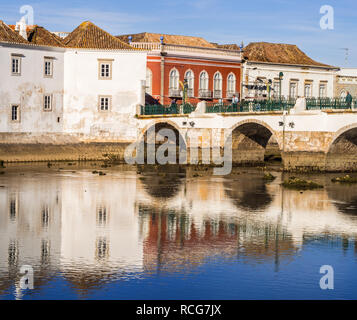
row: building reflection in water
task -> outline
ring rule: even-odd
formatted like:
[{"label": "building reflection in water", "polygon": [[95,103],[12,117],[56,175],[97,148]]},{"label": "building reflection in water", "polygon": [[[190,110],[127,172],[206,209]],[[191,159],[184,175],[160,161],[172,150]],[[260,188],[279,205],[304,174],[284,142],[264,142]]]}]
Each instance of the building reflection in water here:
[{"label": "building reflection in water", "polygon": [[152,274],[167,272],[194,272],[198,267],[210,259],[233,260],[251,264],[272,263],[277,271],[286,263],[294,259],[297,252],[313,240],[342,242],[341,248],[346,251],[352,249],[357,253],[355,237],[357,233],[357,220],[349,208],[356,206],[357,190],[329,184],[326,189],[301,193],[280,188],[281,177],[267,185],[259,172],[243,174],[232,177],[202,177],[194,178],[181,172],[163,173],[148,172],[140,174],[130,171],[113,171],[99,178],[86,170],[71,174],[56,173],[31,176],[6,176],[1,178],[0,201],[0,295],[13,289],[20,298],[22,291],[18,288],[19,270],[22,265],[33,265],[35,273],[35,292],[59,273],[79,294],[83,295],[111,281],[123,281],[133,278],[148,277]]}]

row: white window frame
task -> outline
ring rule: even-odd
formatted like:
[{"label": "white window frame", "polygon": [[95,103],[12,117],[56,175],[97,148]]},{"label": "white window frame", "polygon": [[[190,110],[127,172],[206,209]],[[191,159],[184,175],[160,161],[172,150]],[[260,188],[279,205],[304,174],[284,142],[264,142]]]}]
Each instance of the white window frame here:
[{"label": "white window frame", "polygon": [[[289,87],[289,97],[292,98],[297,98],[298,94],[298,81],[294,80],[292,80],[291,82],[290,80]],[[294,93],[292,96],[292,90],[293,86],[295,89],[294,88]]]},{"label": "white window frame", "polygon": [[[98,111],[101,112],[107,112],[111,111],[112,101],[112,96],[106,95],[100,95],[98,98]],[[106,99],[108,99],[107,103],[106,100]]]},{"label": "white window frame", "polygon": [[[113,62],[115,60],[111,59],[98,59],[98,79],[101,80],[112,80]],[[105,69],[102,68],[104,67]]]},{"label": "white window frame", "polygon": [[[319,98],[326,98],[327,96],[327,83],[325,82],[320,82],[319,87]],[[324,88],[323,90],[323,94],[321,96],[321,89]]]},{"label": "white window frame", "polygon": [[[194,90],[194,72],[190,69],[186,71],[185,75],[185,79],[187,79],[188,87],[188,89],[193,90]],[[190,78],[189,76],[188,78],[188,74],[191,74]]]},{"label": "white window frame", "polygon": [[[53,59],[51,58],[44,58],[44,77],[48,78],[52,78],[53,76]],[[49,64],[49,68],[48,69],[47,64]],[[48,72],[49,70],[49,74]]]},{"label": "white window frame", "polygon": [[174,68],[170,71],[169,76],[169,89],[179,90],[179,82],[180,76],[179,71],[175,68]]},{"label": "white window frame", "polygon": [[[199,89],[202,90],[207,90],[205,91],[209,90],[209,76],[207,71],[203,70],[200,74],[199,81]],[[203,75],[205,75],[207,76],[203,78]]]},{"label": "white window frame", "polygon": [[219,90],[217,91],[222,91],[223,85],[223,81],[222,74],[220,72],[216,72],[213,79],[213,85],[214,91]]},{"label": "white window frame", "polygon": [[153,78],[153,74],[150,68],[147,68],[146,71],[146,93],[150,95],[152,95],[152,90]]},{"label": "white window frame", "polygon": [[278,80],[274,80],[273,83],[273,88],[274,90],[273,95],[275,98],[279,98],[280,92],[280,81]]},{"label": "white window frame", "polygon": [[[11,75],[16,76],[21,76],[22,58],[21,56],[15,55],[11,55]],[[17,61],[17,70],[14,71],[14,61]]]},{"label": "white window frame", "polygon": [[[311,82],[305,82],[304,87],[304,97],[307,98],[311,98],[313,95],[312,91],[313,85],[313,83]],[[307,88],[309,88],[308,93],[307,95]]]},{"label": "white window frame", "polygon": [[[10,121],[13,123],[19,123],[21,120],[21,115],[20,110],[21,112],[20,105],[21,104],[11,104],[10,111]],[[16,107],[17,107],[16,119],[13,119],[13,108]]]},{"label": "white window frame", "polygon": [[234,73],[230,73],[227,78],[227,92],[235,94],[237,90],[236,85],[236,77]]},{"label": "white window frame", "polygon": [[53,101],[53,95],[51,94],[44,94],[43,101],[43,111],[48,112],[52,111]]}]

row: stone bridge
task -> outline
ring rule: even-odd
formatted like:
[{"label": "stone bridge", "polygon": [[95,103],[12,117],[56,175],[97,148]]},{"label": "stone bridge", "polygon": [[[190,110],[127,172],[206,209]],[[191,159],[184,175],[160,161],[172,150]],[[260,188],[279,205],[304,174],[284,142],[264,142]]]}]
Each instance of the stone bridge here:
[{"label": "stone bridge", "polygon": [[315,110],[309,111],[305,110],[299,111],[295,107],[289,111],[239,112],[210,114],[203,112],[195,112],[185,115],[162,115],[138,116],[139,128],[139,140],[144,138],[149,129],[155,126],[156,130],[164,128],[171,128],[184,143],[189,153],[193,146],[201,149],[210,148],[222,148],[226,145],[228,137],[232,137],[232,162],[236,165],[255,165],[263,163],[267,145],[271,141],[275,141],[279,148],[282,157],[284,169],[292,171],[352,171],[357,170],[357,110]]}]

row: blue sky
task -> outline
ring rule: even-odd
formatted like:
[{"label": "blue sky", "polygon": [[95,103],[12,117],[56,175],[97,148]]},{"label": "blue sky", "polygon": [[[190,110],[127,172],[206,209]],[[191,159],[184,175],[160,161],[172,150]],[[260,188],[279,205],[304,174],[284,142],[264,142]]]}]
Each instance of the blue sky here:
[{"label": "blue sky", "polygon": [[[8,1],[0,0],[0,18],[10,25],[21,18],[20,7],[24,5],[31,5],[34,10],[34,20],[36,24],[41,25],[52,31],[71,31],[83,21],[89,20],[106,30],[114,35],[147,31],[159,33],[201,36],[212,42],[227,43],[235,43],[261,41],[276,42],[296,44],[311,57],[318,61],[343,67],[357,67],[357,0],[256,0],[252,1],[242,0],[123,0],[99,0],[74,1],[64,0],[53,2],[47,1]],[[320,7],[327,4],[334,8],[334,30],[321,30],[320,25]],[[345,62],[345,51],[340,48],[349,48],[349,58],[347,66]]]}]

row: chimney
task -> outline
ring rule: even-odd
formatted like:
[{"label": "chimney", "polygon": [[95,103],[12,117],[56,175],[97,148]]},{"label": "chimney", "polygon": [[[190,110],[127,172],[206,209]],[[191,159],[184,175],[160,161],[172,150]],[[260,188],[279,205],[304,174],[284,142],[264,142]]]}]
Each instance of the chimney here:
[{"label": "chimney", "polygon": [[26,32],[27,27],[25,18],[23,16],[20,21],[16,23],[16,25],[15,30],[19,32],[19,35],[25,39],[26,40],[28,40],[27,35],[27,30]]}]

